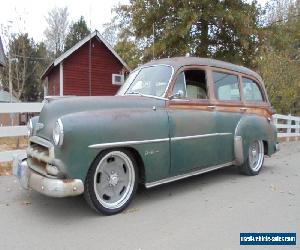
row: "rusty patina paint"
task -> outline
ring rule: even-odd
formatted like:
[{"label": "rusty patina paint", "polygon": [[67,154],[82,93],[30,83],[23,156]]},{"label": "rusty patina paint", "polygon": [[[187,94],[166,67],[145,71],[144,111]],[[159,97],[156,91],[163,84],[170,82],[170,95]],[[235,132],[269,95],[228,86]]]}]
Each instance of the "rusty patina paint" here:
[{"label": "rusty patina paint", "polygon": [[[117,142],[151,140],[169,138],[167,141],[126,146],[139,154],[142,160],[145,174],[144,178],[145,182],[152,182],[194,170],[196,168],[204,168],[208,166],[234,161],[234,136],[242,136],[244,152],[247,152],[247,148],[254,139],[264,140],[268,146],[268,155],[274,153],[274,146],[277,140],[275,127],[268,120],[273,112],[267,97],[261,77],[253,71],[241,66],[210,59],[186,58],[163,59],[151,62],[145,66],[161,64],[173,66],[174,73],[164,97],[168,98],[171,94],[177,75],[184,69],[196,68],[206,70],[209,100],[183,100],[179,102],[146,97],[132,96],[97,97],[76,97],[51,100],[44,106],[38,122],[45,126],[36,132],[36,135],[52,143],[52,131],[55,123],[58,118],[62,120],[64,127],[64,144],[60,147],[54,147],[54,162],[60,162],[60,168],[68,178],[80,179],[84,181],[88,170],[92,163],[100,152],[106,148],[88,148],[93,144]],[[224,72],[237,75],[240,80],[245,76],[256,81],[264,94],[264,102],[245,102],[241,91],[241,101],[220,101],[215,98],[212,76],[212,71]],[[172,139],[178,137],[219,134],[222,136],[209,136],[187,140],[176,141]]]}]

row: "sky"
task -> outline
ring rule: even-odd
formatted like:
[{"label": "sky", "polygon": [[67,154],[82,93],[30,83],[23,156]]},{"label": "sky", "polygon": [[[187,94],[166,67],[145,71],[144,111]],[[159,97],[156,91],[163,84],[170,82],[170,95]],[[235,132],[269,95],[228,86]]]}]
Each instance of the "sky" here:
[{"label": "sky", "polygon": [[3,38],[3,31],[2,26],[10,26],[10,32],[17,32],[22,31],[28,33],[30,37],[33,37],[36,42],[44,40],[44,31],[47,26],[45,18],[50,10],[55,7],[68,7],[69,15],[69,21],[77,21],[83,15],[89,27],[91,21],[91,26],[92,30],[98,29],[99,31],[103,31],[103,24],[110,22],[112,16],[111,9],[119,3],[129,3],[129,0],[85,0],[83,1],[71,0],[9,0],[7,1],[1,1],[0,8],[0,33]]},{"label": "sky", "polygon": [[[0,33],[3,38],[2,27],[10,26],[10,32],[26,32],[37,42],[44,40],[44,31],[47,26],[45,18],[50,10],[55,7],[68,7],[69,15],[69,21],[77,21],[83,15],[89,27],[91,21],[91,29],[102,31],[103,29],[103,24],[110,22],[112,16],[111,9],[119,3],[128,4],[130,0],[86,0],[82,1],[72,0],[5,0],[7,1],[2,0],[0,6]],[[266,0],[257,0],[261,4],[265,4]],[[4,44],[6,43],[5,39],[2,39]]]}]

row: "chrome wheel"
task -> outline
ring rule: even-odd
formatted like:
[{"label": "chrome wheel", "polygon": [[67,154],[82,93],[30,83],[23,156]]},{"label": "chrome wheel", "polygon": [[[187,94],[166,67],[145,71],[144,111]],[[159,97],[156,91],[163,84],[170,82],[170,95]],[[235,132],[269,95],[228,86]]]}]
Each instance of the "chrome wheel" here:
[{"label": "chrome wheel", "polygon": [[255,172],[259,171],[262,166],[264,157],[264,149],[263,142],[260,140],[256,140],[250,145],[249,150],[249,156],[248,154],[249,160],[249,167]]},{"label": "chrome wheel", "polygon": [[133,163],[129,157],[124,153],[120,151],[113,151],[108,153],[101,159],[96,168],[94,176],[94,190],[97,199],[102,206],[108,209],[117,209],[123,206],[130,198],[132,194],[134,188],[135,182],[135,171]]}]

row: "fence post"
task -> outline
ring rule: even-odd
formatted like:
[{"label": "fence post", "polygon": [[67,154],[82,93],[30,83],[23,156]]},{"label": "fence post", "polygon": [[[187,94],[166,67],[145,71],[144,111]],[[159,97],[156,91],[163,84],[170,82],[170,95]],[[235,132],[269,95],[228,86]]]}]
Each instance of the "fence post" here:
[{"label": "fence post", "polygon": [[275,115],[275,118],[273,115],[273,121],[276,128],[277,128],[278,123],[278,119]]},{"label": "fence post", "polygon": [[288,136],[286,137],[286,141],[289,142],[289,138],[291,133],[291,127],[292,123],[291,114],[288,115],[287,124],[288,125],[287,132]]},{"label": "fence post", "polygon": [[296,139],[298,142],[298,138],[300,135],[300,120],[296,120],[295,123],[296,127],[295,131],[296,135]]}]

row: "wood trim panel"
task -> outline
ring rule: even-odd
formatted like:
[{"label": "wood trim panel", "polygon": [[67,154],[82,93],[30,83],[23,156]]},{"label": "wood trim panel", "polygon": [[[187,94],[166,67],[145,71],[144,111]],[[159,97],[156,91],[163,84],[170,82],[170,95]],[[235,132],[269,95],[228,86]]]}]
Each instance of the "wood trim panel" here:
[{"label": "wood trim panel", "polygon": [[167,104],[167,108],[172,109],[186,109],[203,110],[213,112],[227,112],[236,113],[253,114],[269,118],[272,116],[273,112],[270,108],[266,106],[264,107],[253,107],[241,105],[224,105],[209,103],[200,102],[198,103],[194,102],[180,101],[169,101]]}]

